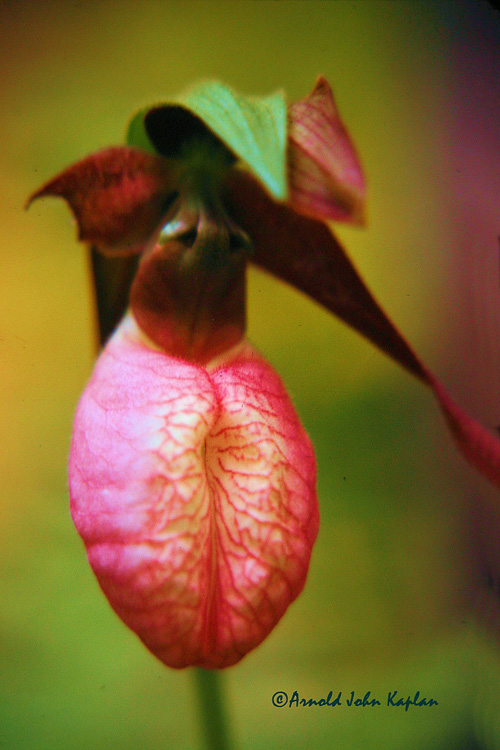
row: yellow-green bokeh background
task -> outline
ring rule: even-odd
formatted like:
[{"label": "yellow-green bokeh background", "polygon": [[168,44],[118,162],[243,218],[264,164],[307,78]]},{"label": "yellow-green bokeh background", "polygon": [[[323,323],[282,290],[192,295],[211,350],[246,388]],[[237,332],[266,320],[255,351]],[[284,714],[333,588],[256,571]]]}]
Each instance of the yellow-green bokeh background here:
[{"label": "yellow-green bokeh background", "polygon": [[[139,106],[178,91],[200,77],[218,77],[245,93],[266,93],[284,86],[291,101],[307,94],[319,73],[331,80],[341,110],[362,156],[370,187],[367,230],[340,228],[339,233],[378,298],[426,361],[469,409],[491,424],[500,423],[498,293],[496,237],[500,221],[498,167],[498,16],[484,3],[303,1],[117,2],[4,2],[1,9],[0,214],[2,243],[0,293],[0,747],[9,750],[198,748],[200,733],[191,673],[166,670],[115,617],[94,580],[68,513],[66,464],[74,407],[92,368],[92,321],[86,261],[66,207],[58,201],[39,201],[26,215],[21,208],[28,194],[57,171],[97,148],[121,142],[128,117]],[[348,749],[500,748],[499,652],[485,631],[475,628],[467,605],[481,597],[478,550],[494,557],[495,533],[472,546],[469,532],[479,498],[496,496],[456,455],[430,394],[356,335],[295,292],[254,271],[249,279],[249,335],[282,375],[317,449],[322,523],[305,591],[263,645],[223,675],[237,749],[330,748]],[[353,690],[383,699],[395,688],[404,697],[417,691],[440,702],[433,709],[273,708],[270,697],[279,689],[311,699]],[[498,612],[487,598],[481,607],[498,633]]]}]

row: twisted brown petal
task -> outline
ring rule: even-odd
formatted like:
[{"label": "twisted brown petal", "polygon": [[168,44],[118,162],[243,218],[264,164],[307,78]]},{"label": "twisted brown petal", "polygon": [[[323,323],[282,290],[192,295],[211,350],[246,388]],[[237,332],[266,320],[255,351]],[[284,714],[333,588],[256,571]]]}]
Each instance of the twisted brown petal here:
[{"label": "twisted brown petal", "polygon": [[459,449],[468,461],[494,484],[500,488],[500,440],[454,403],[447,391],[425,367],[370,293],[341,246],[325,225],[319,221],[301,216],[288,207],[274,202],[251,176],[241,172],[234,173],[227,187],[226,203],[232,216],[253,239],[255,250],[255,263],[306,294],[342,319],[432,389]]}]

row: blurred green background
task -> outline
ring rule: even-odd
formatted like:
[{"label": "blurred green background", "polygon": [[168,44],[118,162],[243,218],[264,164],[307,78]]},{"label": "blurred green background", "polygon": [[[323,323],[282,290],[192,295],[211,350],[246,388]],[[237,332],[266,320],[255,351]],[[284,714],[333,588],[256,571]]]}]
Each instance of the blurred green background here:
[{"label": "blurred green background", "polygon": [[[217,77],[245,93],[265,94],[283,86],[290,101],[304,97],[320,73],[331,81],[341,111],[362,156],[369,182],[368,227],[364,230],[342,227],[337,231],[377,297],[422,356],[464,405],[490,425],[500,424],[500,347],[497,236],[499,232],[500,19],[487,3],[329,1],[40,2],[3,2],[1,8],[0,218],[2,230],[0,306],[0,748],[7,750],[199,748],[202,742],[191,673],[165,669],[116,618],[98,588],[69,517],[66,466],[74,407],[93,366],[92,314],[86,256],[76,242],[73,221],[62,201],[40,201],[26,215],[21,208],[28,194],[59,170],[97,148],[122,142],[126,121],[136,108],[174,93],[200,77]],[[498,496],[456,454],[431,395],[360,338],[296,292],[253,270],[249,280],[249,336],[280,372],[317,449],[322,522],[305,590],[264,644],[223,675],[236,748],[437,749],[500,748],[500,651],[490,634],[499,629],[498,604],[483,585],[485,560],[498,567],[498,519],[485,503]],[[338,690],[383,698],[393,689],[406,698],[417,690],[440,703],[434,708],[274,708],[270,699],[278,689],[316,700]]]}]

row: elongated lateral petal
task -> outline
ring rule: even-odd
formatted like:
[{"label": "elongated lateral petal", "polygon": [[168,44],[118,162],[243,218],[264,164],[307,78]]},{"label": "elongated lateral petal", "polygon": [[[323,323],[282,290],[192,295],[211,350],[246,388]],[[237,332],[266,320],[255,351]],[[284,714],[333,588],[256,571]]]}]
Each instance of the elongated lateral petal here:
[{"label": "elongated lateral petal", "polygon": [[235,173],[227,187],[226,201],[232,216],[254,240],[254,262],[306,294],[337,315],[432,389],[444,414],[459,449],[468,461],[494,484],[500,488],[500,440],[456,405],[445,389],[424,366],[370,293],[341,246],[325,225],[318,221],[299,215],[286,206],[273,202],[256,181],[244,173]]},{"label": "elongated lateral petal", "polygon": [[494,433],[487,430],[478,422],[464,411],[460,406],[456,404],[446,390],[431,373],[427,371],[427,382],[433,390],[458,447],[465,457],[476,469],[487,477],[491,482],[500,488],[500,441]]},{"label": "elongated lateral petal", "polygon": [[93,284],[92,284],[96,314],[96,322],[98,350],[104,345],[124,316],[129,304],[129,295],[131,286],[136,273],[139,260],[139,254],[122,256],[112,255],[105,255],[93,246],[89,248],[89,263]]},{"label": "elongated lateral petal", "polygon": [[319,219],[362,223],[364,216],[365,182],[362,169],[353,144],[341,120],[329,84],[320,76],[311,95],[289,107],[288,158],[289,201],[295,209]]},{"label": "elongated lateral petal", "polygon": [[274,202],[251,176],[243,172],[235,172],[226,186],[226,201],[229,213],[252,238],[254,249],[252,259],[256,264],[305,293],[334,313],[374,343],[378,347],[419,378],[426,380],[425,371],[415,355],[373,298],[341,246],[325,224],[311,218],[300,215],[287,206]]},{"label": "elongated lateral petal", "polygon": [[166,161],[159,157],[137,149],[128,147],[114,147],[97,152],[70,166],[35,192],[30,198],[27,205],[37,198],[48,196],[60,196],[67,201],[77,221],[80,239],[91,243],[104,253],[123,255],[140,252],[158,226],[172,193],[174,177]]},{"label": "elongated lateral petal", "polygon": [[89,560],[103,590],[117,614],[166,665],[179,668],[192,665],[218,669],[235,663],[265,638],[303,588],[318,527],[318,511],[315,484],[316,474],[313,450],[278,376],[247,343],[206,369],[169,356],[142,343],[135,321],[129,316],[118,329],[102,353],[77,409],[70,458],[71,513],[86,546]]}]

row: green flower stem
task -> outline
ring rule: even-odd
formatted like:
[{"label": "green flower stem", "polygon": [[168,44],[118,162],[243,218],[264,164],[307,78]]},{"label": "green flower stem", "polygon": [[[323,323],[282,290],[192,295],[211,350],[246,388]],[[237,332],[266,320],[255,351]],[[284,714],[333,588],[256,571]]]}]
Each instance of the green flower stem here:
[{"label": "green flower stem", "polygon": [[220,676],[219,671],[200,668],[195,668],[194,674],[200,709],[203,734],[207,750],[230,750],[231,746],[229,735]]}]

